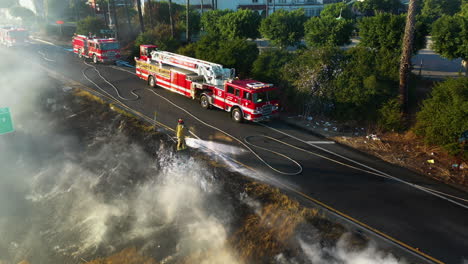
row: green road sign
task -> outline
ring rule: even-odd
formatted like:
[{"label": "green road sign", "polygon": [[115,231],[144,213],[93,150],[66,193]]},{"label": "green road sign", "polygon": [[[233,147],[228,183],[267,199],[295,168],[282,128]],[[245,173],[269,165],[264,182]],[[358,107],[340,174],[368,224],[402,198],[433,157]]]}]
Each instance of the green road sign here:
[{"label": "green road sign", "polygon": [[0,135],[2,134],[9,133],[14,131],[13,125],[10,113],[9,108],[0,108]]}]

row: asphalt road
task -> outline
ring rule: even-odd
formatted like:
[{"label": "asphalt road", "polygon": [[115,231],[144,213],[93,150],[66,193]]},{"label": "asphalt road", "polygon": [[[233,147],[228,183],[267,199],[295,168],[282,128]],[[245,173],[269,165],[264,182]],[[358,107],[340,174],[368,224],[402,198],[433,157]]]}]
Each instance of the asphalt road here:
[{"label": "asphalt road", "polygon": [[[151,118],[157,113],[156,120],[174,128],[179,117],[184,118],[191,131],[202,139],[243,147],[240,143],[228,136],[204,124],[200,120],[220,129],[243,142],[245,137],[252,136],[249,140],[256,145],[274,150],[294,159],[302,165],[304,171],[298,175],[285,175],[274,172],[248,151],[231,157],[244,164],[257,170],[271,183],[287,189],[296,195],[303,194],[302,198],[315,199],[391,237],[395,240],[417,249],[442,262],[461,264],[468,256],[468,203],[460,200],[456,204],[446,199],[413,187],[414,184],[468,200],[468,194],[419,175],[406,169],[391,165],[378,159],[337,144],[310,145],[298,140],[309,141],[319,141],[324,140],[304,131],[293,128],[277,120],[260,124],[248,123],[238,124],[231,121],[229,113],[217,110],[206,110],[201,108],[198,102],[161,89],[148,90],[146,83],[132,74],[132,68],[98,64],[97,68],[102,76],[116,87],[113,87],[103,80],[94,69],[63,48],[40,43],[32,44],[29,52],[32,58],[37,58],[43,66],[68,78],[113,96],[127,106]],[[273,167],[282,171],[292,173],[299,169],[291,161],[255,147],[251,147]],[[269,136],[302,149],[300,150],[261,136]],[[400,180],[381,177],[382,172]],[[378,170],[378,173],[369,173],[369,167]],[[172,104],[185,109],[190,115]],[[95,84],[99,85],[103,91],[96,88]],[[119,89],[120,99],[115,89]]]}]

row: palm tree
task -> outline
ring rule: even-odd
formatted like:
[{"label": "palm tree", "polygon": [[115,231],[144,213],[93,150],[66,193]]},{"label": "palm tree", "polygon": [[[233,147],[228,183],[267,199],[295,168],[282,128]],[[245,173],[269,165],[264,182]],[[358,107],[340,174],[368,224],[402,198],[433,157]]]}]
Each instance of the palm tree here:
[{"label": "palm tree", "polygon": [[190,0],[186,0],[186,41],[189,42],[190,42],[190,38],[189,21],[189,12]]},{"label": "palm tree", "polygon": [[168,3],[169,7],[169,11],[170,25],[172,37],[175,38],[174,27],[173,19],[172,8],[172,0],[169,0]]},{"label": "palm tree", "polygon": [[416,3],[417,0],[410,0],[409,5],[406,22],[404,37],[403,42],[403,46],[401,58],[399,74],[400,75],[399,94],[400,104],[402,108],[402,113],[406,116],[408,109],[408,82],[410,70],[411,62],[411,58],[413,49],[414,37],[415,25]]},{"label": "palm tree", "polygon": [[142,33],[146,31],[145,30],[143,18],[141,7],[141,0],[137,0],[137,6],[139,17],[140,24],[141,30]]}]

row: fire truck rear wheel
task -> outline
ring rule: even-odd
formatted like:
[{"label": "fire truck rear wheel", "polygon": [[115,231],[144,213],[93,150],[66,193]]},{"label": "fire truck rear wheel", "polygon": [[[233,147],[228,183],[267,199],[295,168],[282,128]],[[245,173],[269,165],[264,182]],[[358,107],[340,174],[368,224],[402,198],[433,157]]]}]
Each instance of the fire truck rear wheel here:
[{"label": "fire truck rear wheel", "polygon": [[150,76],[148,80],[148,85],[152,88],[156,88],[157,86],[155,78],[152,76]]},{"label": "fire truck rear wheel", "polygon": [[240,123],[242,122],[244,118],[243,117],[242,111],[238,108],[234,108],[236,109],[233,109],[231,115],[232,113],[232,118],[235,122]]},{"label": "fire truck rear wheel", "polygon": [[206,109],[210,109],[211,107],[210,103],[209,102],[208,97],[204,95],[202,95],[200,99],[200,101],[202,108]]},{"label": "fire truck rear wheel", "polygon": [[93,58],[93,63],[96,64],[98,63],[98,59],[96,55],[94,53]]}]

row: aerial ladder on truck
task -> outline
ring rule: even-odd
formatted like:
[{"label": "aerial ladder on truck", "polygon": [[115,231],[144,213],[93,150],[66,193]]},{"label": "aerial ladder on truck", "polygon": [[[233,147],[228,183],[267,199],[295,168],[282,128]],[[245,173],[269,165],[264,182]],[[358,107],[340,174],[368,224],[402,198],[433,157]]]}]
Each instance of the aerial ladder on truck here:
[{"label": "aerial ladder on truck", "polygon": [[218,86],[224,85],[228,81],[234,79],[235,75],[235,70],[231,69],[223,68],[222,65],[193,58],[165,51],[155,50],[151,52],[151,60],[158,63],[161,68],[163,64],[169,65],[187,70],[195,73],[200,76],[202,76],[207,84]]}]

